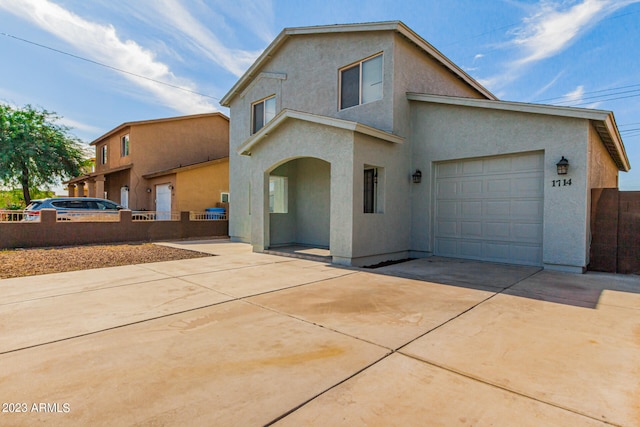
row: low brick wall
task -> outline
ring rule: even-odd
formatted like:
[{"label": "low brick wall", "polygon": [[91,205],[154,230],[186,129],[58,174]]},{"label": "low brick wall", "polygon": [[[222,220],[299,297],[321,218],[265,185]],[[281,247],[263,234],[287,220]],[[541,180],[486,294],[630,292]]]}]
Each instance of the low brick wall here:
[{"label": "low brick wall", "polygon": [[591,226],[592,237],[591,246],[589,270],[596,271],[630,274],[640,274],[640,192],[622,192],[614,188],[609,189],[592,189]]},{"label": "low brick wall", "polygon": [[8,222],[0,223],[0,249],[63,246],[122,242],[136,242],[228,236],[228,220],[189,221],[189,212],[181,212],[180,221],[132,221],[132,212],[128,210],[120,210],[120,221],[100,222],[90,222],[56,221],[56,211],[52,209],[42,209],[40,222]]}]

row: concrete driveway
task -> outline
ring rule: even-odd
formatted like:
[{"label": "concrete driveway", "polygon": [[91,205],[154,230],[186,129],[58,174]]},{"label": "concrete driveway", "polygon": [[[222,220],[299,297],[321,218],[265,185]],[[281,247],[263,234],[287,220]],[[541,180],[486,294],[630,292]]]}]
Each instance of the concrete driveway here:
[{"label": "concrete driveway", "polygon": [[599,274],[573,275],[522,267],[437,258],[422,259],[373,270],[341,268],[318,262],[253,253],[248,245],[218,241],[173,243],[171,245],[214,253],[215,257],[0,280],[0,425],[46,425],[317,426],[640,426],[640,277]]}]

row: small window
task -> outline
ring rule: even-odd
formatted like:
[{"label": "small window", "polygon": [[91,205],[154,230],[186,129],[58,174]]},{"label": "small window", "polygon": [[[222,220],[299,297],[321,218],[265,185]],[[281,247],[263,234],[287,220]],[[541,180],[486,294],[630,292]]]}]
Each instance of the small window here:
[{"label": "small window", "polygon": [[122,136],[121,141],[121,157],[125,157],[129,155],[129,134]]},{"label": "small window", "polygon": [[364,189],[363,199],[364,203],[363,210],[364,213],[384,213],[384,174],[385,168],[365,165],[364,172],[363,191]]},{"label": "small window", "polygon": [[376,213],[376,204],[377,170],[375,169],[364,169],[364,213]]},{"label": "small window", "polygon": [[107,164],[107,146],[106,144],[100,147],[100,163],[103,165]]},{"label": "small window", "polygon": [[263,127],[271,120],[275,117],[276,113],[276,100],[275,96],[270,97],[252,105],[252,133],[256,133]]},{"label": "small window", "polygon": [[287,177],[277,176],[270,176],[269,181],[269,213],[288,213],[288,181]]},{"label": "small window", "polygon": [[383,92],[382,53],[376,56],[340,70],[340,109],[345,109],[354,106],[382,99]]},{"label": "small window", "polygon": [[229,193],[227,192],[222,192],[221,195],[221,202],[224,203],[229,203]]}]

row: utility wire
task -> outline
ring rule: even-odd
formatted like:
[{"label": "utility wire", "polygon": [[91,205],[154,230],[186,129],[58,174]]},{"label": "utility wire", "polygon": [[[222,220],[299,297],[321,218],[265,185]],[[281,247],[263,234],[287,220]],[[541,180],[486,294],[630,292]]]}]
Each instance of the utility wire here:
[{"label": "utility wire", "polygon": [[194,91],[187,88],[161,81],[112,66],[80,56],[48,46],[25,39],[9,34],[0,31],[0,35],[2,35],[17,40],[62,54],[97,65],[119,72],[150,81],[170,87],[219,101],[219,98]]},{"label": "utility wire", "polygon": [[[606,92],[632,88],[640,87],[640,84],[634,84],[632,85],[631,85],[615,87],[607,89],[599,90],[584,92],[583,95],[587,95],[592,94]],[[543,102],[557,100],[569,97],[570,95],[562,95],[562,96],[551,98],[542,99],[532,102]],[[565,101],[558,101],[561,102],[567,102]]]}]

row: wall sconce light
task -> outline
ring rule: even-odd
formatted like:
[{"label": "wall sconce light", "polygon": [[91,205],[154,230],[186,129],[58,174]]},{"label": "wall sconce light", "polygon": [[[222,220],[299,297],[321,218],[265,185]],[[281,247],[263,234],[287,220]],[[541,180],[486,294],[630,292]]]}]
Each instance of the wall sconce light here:
[{"label": "wall sconce light", "polygon": [[422,173],[420,170],[416,170],[414,174],[412,176],[412,182],[415,183],[421,183]]},{"label": "wall sconce light", "polygon": [[149,193],[153,192],[152,191],[152,189],[150,188],[146,188],[146,192]]},{"label": "wall sconce light", "polygon": [[125,185],[123,186],[124,190],[128,192],[129,190],[129,186],[127,185]]},{"label": "wall sconce light", "polygon": [[168,185],[169,190],[173,190],[174,188],[174,186],[170,184],[169,187]]},{"label": "wall sconce light", "polygon": [[560,175],[566,175],[568,171],[569,163],[567,159],[563,156],[562,156],[561,160],[556,164],[557,168],[557,174]]}]

